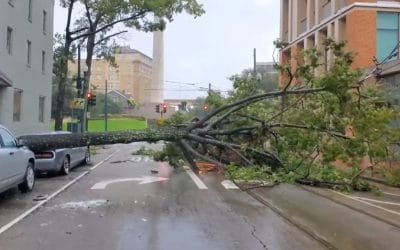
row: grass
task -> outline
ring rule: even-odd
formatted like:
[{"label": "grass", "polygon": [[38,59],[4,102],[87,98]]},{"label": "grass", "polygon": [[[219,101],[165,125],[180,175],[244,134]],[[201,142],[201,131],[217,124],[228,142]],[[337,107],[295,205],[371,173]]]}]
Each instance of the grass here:
[{"label": "grass", "polygon": [[[138,130],[147,128],[147,121],[143,120],[137,120],[129,118],[112,118],[114,119],[109,119],[107,124],[108,131],[114,131],[133,130]],[[105,125],[104,120],[89,120],[88,127],[88,131],[91,132],[100,132],[104,131]]]},{"label": "grass", "polygon": [[[108,131],[113,131],[134,130],[138,130],[147,128],[147,121],[145,120],[140,120],[129,118],[111,118],[109,119],[108,120]],[[91,132],[101,132],[105,131],[104,126],[104,120],[100,119],[102,120],[89,120],[88,125],[88,131]],[[63,130],[66,131],[67,129],[67,124],[65,121],[63,124]],[[52,128],[54,128],[54,120],[52,123]]]}]

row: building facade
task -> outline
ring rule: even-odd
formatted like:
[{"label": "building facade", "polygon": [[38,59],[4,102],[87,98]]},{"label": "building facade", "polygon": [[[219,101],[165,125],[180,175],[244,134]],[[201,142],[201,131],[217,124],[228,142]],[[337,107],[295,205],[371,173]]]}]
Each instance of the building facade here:
[{"label": "building facade", "polygon": [[9,128],[18,135],[50,130],[51,122],[52,67],[53,23],[54,0],[4,0],[0,2],[0,123]]},{"label": "building facade", "polygon": [[[153,59],[139,51],[128,47],[121,47],[116,49],[115,54],[115,66],[106,60],[102,59],[93,59],[92,64],[92,71],[90,81],[91,88],[98,92],[104,93],[106,80],[108,85],[108,90],[117,90],[131,97],[140,103],[147,103],[151,89],[153,73]],[[69,62],[69,70],[72,75],[77,74],[77,63]],[[81,60],[81,65],[85,65],[85,61]]]},{"label": "building facade", "polygon": [[[301,61],[300,52],[305,49],[316,48],[322,48],[323,42],[326,38],[330,38],[336,41],[347,41],[347,50],[356,52],[356,57],[353,66],[356,68],[366,69],[374,67],[378,63],[387,63],[399,59],[398,47],[399,39],[399,30],[400,0],[387,1],[367,0],[281,0],[281,21],[280,36],[282,40],[289,44],[281,50],[280,59],[281,63],[289,63],[294,70]],[[329,53],[325,53],[321,58],[322,62],[328,65],[333,56]],[[324,73],[321,69],[316,73]]]}]

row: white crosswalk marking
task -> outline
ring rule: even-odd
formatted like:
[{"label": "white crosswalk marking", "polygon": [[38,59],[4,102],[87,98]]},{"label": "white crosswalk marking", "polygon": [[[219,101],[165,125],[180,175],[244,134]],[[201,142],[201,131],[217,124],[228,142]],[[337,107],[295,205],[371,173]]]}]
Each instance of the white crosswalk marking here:
[{"label": "white crosswalk marking", "polygon": [[232,181],[228,180],[225,180],[220,183],[224,186],[225,189],[239,189],[238,186],[235,185]]},{"label": "white crosswalk marking", "polygon": [[185,171],[191,178],[199,189],[204,189],[202,190],[208,189],[207,187],[200,179],[189,167],[185,166],[183,167],[185,170]]}]

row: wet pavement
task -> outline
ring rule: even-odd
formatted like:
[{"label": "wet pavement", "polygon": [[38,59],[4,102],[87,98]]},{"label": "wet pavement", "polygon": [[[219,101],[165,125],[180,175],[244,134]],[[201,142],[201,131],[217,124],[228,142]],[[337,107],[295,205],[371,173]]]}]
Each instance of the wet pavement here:
[{"label": "wet pavement", "polygon": [[[180,169],[176,170],[163,163],[156,163],[144,157],[134,156],[130,154],[144,144],[137,143],[132,145],[114,145],[98,155],[96,161],[105,158],[115,150],[119,150],[112,158],[88,174],[33,213],[0,235],[0,249],[10,250],[25,249],[52,250],[83,249],[87,250],[134,249],[291,249],[325,249],[323,245],[264,205],[247,194],[237,189],[228,189],[220,184],[224,180],[223,176],[212,174],[202,175],[198,181],[189,176],[187,171]],[[16,193],[0,201],[1,210],[0,221],[2,226],[34,204],[33,198],[38,195],[47,195],[51,189],[55,191],[86,168],[81,168],[70,176],[39,180],[35,193],[24,195]],[[207,188],[200,188],[201,184]]]},{"label": "wet pavement", "polygon": [[315,188],[308,188],[285,184],[282,184],[273,188],[255,189],[248,191],[254,196],[276,210],[293,223],[318,238],[332,248],[345,249],[399,249],[400,243],[400,227],[394,223],[399,220],[400,216],[370,205],[360,202],[356,197],[366,196],[373,197],[371,193],[367,194],[356,193],[349,195],[340,194],[331,190],[327,190]]}]

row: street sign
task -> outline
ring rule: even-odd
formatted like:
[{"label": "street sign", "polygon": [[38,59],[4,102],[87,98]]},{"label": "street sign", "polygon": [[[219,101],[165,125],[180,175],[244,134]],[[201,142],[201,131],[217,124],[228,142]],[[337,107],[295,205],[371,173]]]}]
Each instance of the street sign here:
[{"label": "street sign", "polygon": [[85,99],[83,98],[75,98],[72,100],[70,100],[69,105],[70,108],[73,109],[78,109],[83,110],[84,108],[85,103]]}]

